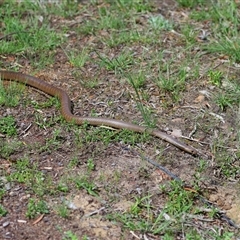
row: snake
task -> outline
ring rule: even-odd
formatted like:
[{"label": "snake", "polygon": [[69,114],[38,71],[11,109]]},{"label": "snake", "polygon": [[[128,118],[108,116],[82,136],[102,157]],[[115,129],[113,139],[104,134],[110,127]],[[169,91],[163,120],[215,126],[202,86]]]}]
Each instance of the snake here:
[{"label": "snake", "polygon": [[188,153],[192,155],[198,155],[198,151],[193,147],[189,146],[166,133],[162,131],[156,129],[152,129],[139,125],[119,120],[112,119],[108,118],[96,117],[88,117],[77,116],[72,113],[72,104],[69,96],[67,92],[40,79],[36,77],[28,75],[23,73],[3,70],[0,70],[0,79],[3,80],[14,81],[25,84],[41,91],[51,96],[56,97],[60,100],[61,105],[60,110],[63,117],[67,122],[70,122],[78,125],[82,125],[86,123],[92,126],[103,126],[121,130],[125,129],[133,132],[142,133],[148,133],[148,134],[161,139]]}]

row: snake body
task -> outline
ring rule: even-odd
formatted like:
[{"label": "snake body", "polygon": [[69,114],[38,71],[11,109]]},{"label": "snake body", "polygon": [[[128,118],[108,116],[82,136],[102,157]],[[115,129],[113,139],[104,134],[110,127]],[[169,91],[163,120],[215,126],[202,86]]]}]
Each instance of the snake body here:
[{"label": "snake body", "polygon": [[23,83],[33,87],[49,95],[54,96],[59,98],[61,105],[61,113],[67,122],[71,122],[78,125],[81,125],[86,122],[93,126],[105,126],[112,127],[118,129],[126,129],[135,132],[142,133],[146,132],[153,136],[157,137],[170,143],[180,149],[193,155],[197,155],[197,150],[181,142],[161,131],[157,130],[149,129],[145,127],[130,123],[113,119],[104,118],[98,117],[81,117],[73,115],[71,109],[71,101],[67,93],[63,90],[59,88],[49,84],[41,79],[28,75],[17,72],[5,71],[0,71],[1,80],[11,80]]}]

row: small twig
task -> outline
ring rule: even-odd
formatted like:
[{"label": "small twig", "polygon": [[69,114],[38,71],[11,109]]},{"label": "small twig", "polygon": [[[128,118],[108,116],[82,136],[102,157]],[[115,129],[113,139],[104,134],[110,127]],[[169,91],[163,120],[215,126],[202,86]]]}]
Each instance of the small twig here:
[{"label": "small twig", "polygon": [[199,109],[202,108],[197,106],[191,105],[184,105],[186,106],[181,106],[181,108],[186,108],[195,109]]},{"label": "small twig", "polygon": [[[186,187],[187,187],[180,178],[175,175],[169,171],[169,170],[150,159],[142,154],[138,153],[136,150],[132,150],[127,147],[124,147],[128,150],[129,150],[138,155],[143,159],[150,163],[161,170],[173,179],[181,184],[183,188]],[[239,229],[239,226],[238,226],[228,217],[221,211],[217,208],[215,204],[212,203],[203,197],[196,191],[197,196],[196,197],[202,202],[208,206],[217,210],[216,216],[225,221],[231,226],[237,229]]]},{"label": "small twig", "polygon": [[90,213],[84,216],[84,217],[88,217],[99,213],[100,212],[106,208],[104,207],[101,208]]},{"label": "small twig", "polygon": [[165,173],[173,179],[179,182],[182,182],[182,180],[172,173],[167,169],[164,167],[160,165],[154,161],[147,157],[142,154],[141,154],[134,150],[129,149],[128,147],[123,147],[125,148],[130,151],[131,151],[137,155],[138,155],[143,159],[150,163]]},{"label": "small twig", "polygon": [[[27,134],[25,133],[31,128],[32,124],[31,123],[21,132],[20,136],[22,136],[23,134]],[[25,135],[24,135],[24,136],[25,136]]]},{"label": "small twig", "polygon": [[149,240],[149,239],[145,233],[143,236],[144,240]]},{"label": "small twig", "polygon": [[136,235],[133,231],[130,231],[130,232],[135,238],[140,239],[142,239]]},{"label": "small twig", "polygon": [[34,225],[38,223],[43,219],[44,215],[43,213],[42,215],[33,222],[33,226]]},{"label": "small twig", "polygon": [[138,153],[138,155],[142,158],[156,167],[165,173],[173,179],[181,183],[182,183],[182,180],[178,177],[169,171],[169,170],[155,162],[149,158],[144,156],[144,155]]},{"label": "small twig", "polygon": [[5,138],[6,136],[0,133],[0,137]]},{"label": "small twig", "polygon": [[193,134],[196,132],[197,128],[197,124],[195,124],[193,129],[189,134],[189,138],[192,138]]},{"label": "small twig", "polygon": [[237,229],[239,229],[239,226],[238,226],[228,217],[221,211],[217,207],[216,205],[204,198],[200,195],[197,196],[199,200],[200,200],[208,206],[212,208],[216,208],[214,209],[218,211],[217,212],[216,215],[221,219],[225,221],[231,226]]},{"label": "small twig", "polygon": [[186,214],[186,216],[190,218],[195,219],[206,222],[212,222],[215,220],[213,219],[205,218],[199,215],[190,214]]},{"label": "small twig", "polygon": [[187,140],[195,142],[206,145],[210,145],[210,143],[205,142],[192,138],[184,136],[181,136],[181,138],[187,139]]},{"label": "small twig", "polygon": [[209,113],[209,114],[220,120],[222,123],[225,123],[224,118],[221,116],[212,112]]}]

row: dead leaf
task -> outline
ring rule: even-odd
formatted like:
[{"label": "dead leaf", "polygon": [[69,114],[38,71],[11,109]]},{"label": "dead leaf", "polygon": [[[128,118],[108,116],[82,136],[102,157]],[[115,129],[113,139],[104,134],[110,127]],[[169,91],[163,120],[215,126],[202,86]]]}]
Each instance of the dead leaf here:
[{"label": "dead leaf", "polygon": [[196,103],[201,103],[205,100],[205,96],[204,95],[200,95],[196,98],[195,98],[193,102]]}]

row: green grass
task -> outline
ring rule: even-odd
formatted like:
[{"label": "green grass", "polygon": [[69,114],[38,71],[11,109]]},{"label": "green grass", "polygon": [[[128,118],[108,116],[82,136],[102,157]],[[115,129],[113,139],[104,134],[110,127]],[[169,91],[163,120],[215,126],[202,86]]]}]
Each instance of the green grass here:
[{"label": "green grass", "polygon": [[143,34],[135,30],[130,31],[126,30],[122,30],[124,31],[117,32],[113,32],[110,37],[111,38],[106,37],[101,40],[110,47],[113,48],[118,46],[122,44],[130,44],[136,42],[142,42],[147,41],[147,40]]},{"label": "green grass", "polygon": [[3,217],[7,215],[8,211],[1,205],[0,206],[0,216]]},{"label": "green grass", "polygon": [[11,116],[7,116],[9,117],[4,117],[0,118],[0,133],[5,134],[8,136],[12,136],[17,134],[16,124],[15,123],[15,119]]},{"label": "green grass", "polygon": [[27,206],[26,216],[30,219],[34,218],[39,214],[45,214],[49,213],[49,212],[46,202],[45,202],[41,200],[40,201],[35,199],[30,198]]},{"label": "green grass", "polygon": [[19,103],[19,99],[20,99],[25,88],[24,85],[16,84],[17,83],[12,83],[5,89],[3,85],[1,79],[0,81],[0,106],[3,105],[7,107],[16,107]]},{"label": "green grass", "polygon": [[43,102],[37,102],[33,100],[29,102],[33,107],[37,110],[45,108],[49,108],[53,106],[58,109],[60,108],[60,103],[57,98],[53,97],[50,97],[50,98]]},{"label": "green grass", "polygon": [[100,66],[104,67],[107,70],[113,71],[116,73],[120,73],[123,71],[125,71],[130,68],[131,64],[132,66],[134,62],[133,56],[130,52],[126,51],[123,51],[123,52],[113,59],[111,59],[108,57],[102,56],[98,54],[98,55],[100,59]]},{"label": "green grass", "polygon": [[220,87],[222,83],[222,77],[223,73],[220,71],[214,71],[210,70],[208,74],[208,76],[211,84],[212,83],[213,85],[217,85],[215,86]]},{"label": "green grass", "polygon": [[85,189],[89,195],[96,196],[98,196],[98,193],[96,185],[92,182],[86,177],[85,176],[83,177],[77,177],[74,179],[72,180],[74,181],[77,188],[78,189]]},{"label": "green grass", "polygon": [[45,145],[44,145],[38,150],[41,152],[49,152],[49,153],[53,151],[55,151],[60,148],[61,145],[63,141],[61,138],[61,130],[59,129],[55,129],[52,136],[46,139],[46,141]]},{"label": "green grass", "polygon": [[18,152],[23,146],[23,145],[20,141],[16,139],[12,139],[8,141],[6,141],[1,138],[0,141],[0,156],[6,159],[10,157],[10,156],[16,152]]},{"label": "green grass", "polygon": [[[70,231],[68,231],[64,233],[65,237],[64,235],[63,240],[78,240],[78,238],[75,234]],[[82,238],[84,239],[88,239],[87,236],[86,238]]]},{"label": "green grass", "polygon": [[154,81],[161,91],[163,91],[168,94],[169,94],[171,98],[173,101],[177,101],[179,100],[180,92],[184,90],[185,86],[185,82],[187,74],[185,70],[184,69],[180,69],[174,76],[170,77],[169,71],[170,73],[169,66],[167,66],[167,74],[164,74],[164,75],[160,73],[158,77]]},{"label": "green grass", "polygon": [[[10,9],[14,9],[15,1],[10,1],[3,3],[0,13],[0,20],[5,23],[4,28],[3,34],[7,36],[8,34],[12,34],[10,41],[2,41],[0,48],[0,54],[15,54],[19,57],[23,51],[28,58],[34,67],[41,68],[53,62],[54,49],[62,43],[64,38],[62,34],[53,31],[50,26],[47,17],[44,17],[46,13],[41,9],[39,5],[32,3],[27,1],[22,3],[20,8],[16,8],[17,10],[13,11]],[[34,11],[38,11],[44,15],[36,15],[31,12]],[[25,15],[27,10],[29,15],[27,18]]]},{"label": "green grass", "polygon": [[173,29],[173,22],[172,24],[169,20],[165,19],[162,15],[158,16],[151,16],[149,20],[149,22],[150,28],[151,28],[155,31],[168,30],[168,31]]},{"label": "green grass", "polygon": [[177,0],[178,4],[183,7],[192,8],[198,6],[196,5],[200,5],[206,2],[206,0]]},{"label": "green grass", "polygon": [[56,211],[59,216],[63,218],[68,218],[70,213],[69,212],[69,208],[68,210],[67,206],[64,205],[60,205],[56,207]]},{"label": "green grass", "polygon": [[[28,93],[28,87],[11,82],[6,85],[0,82],[0,132],[0,153],[2,164],[1,173],[11,185],[18,187],[31,196],[26,206],[26,218],[35,219],[41,214],[49,214],[69,224],[75,216],[62,202],[57,201],[50,205],[51,198],[58,199],[63,196],[90,195],[92,201],[98,201],[107,208],[101,216],[102,220],[108,220],[121,227],[123,239],[131,233],[142,236],[166,239],[232,239],[235,232],[224,223],[219,224],[215,208],[206,213],[199,210],[206,206],[197,201],[195,192],[184,190],[180,184],[176,182],[154,184],[151,173],[155,171],[143,162],[135,169],[106,169],[115,166],[106,161],[125,155],[131,162],[137,156],[126,149],[138,149],[179,173],[177,169],[183,166],[185,159],[187,167],[191,164],[192,175],[186,177],[194,189],[204,193],[210,184],[207,180],[214,178],[217,182],[227,186],[233,181],[238,181],[240,174],[239,161],[240,151],[239,112],[240,94],[238,66],[240,60],[239,45],[239,4],[235,1],[177,0],[178,6],[171,6],[175,9],[169,13],[155,6],[154,1],[132,0],[97,1],[93,0],[88,2],[70,1],[47,5],[26,1],[17,4],[13,1],[3,1],[0,10],[0,19],[3,24],[0,51],[2,68],[39,75],[49,73],[49,78],[70,94],[75,104],[75,113],[80,116],[103,116],[121,119],[152,128],[158,127],[170,134],[173,128],[182,129],[182,134],[187,137],[196,125],[192,141],[188,143],[207,152],[213,158],[209,159],[187,158],[181,151],[177,154],[174,148],[146,134],[137,134],[127,130],[117,131],[102,127],[92,127],[87,122],[81,126],[67,123],[60,115],[60,104],[58,98],[49,98],[45,100],[35,100],[35,94],[39,99],[46,99],[37,93]],[[74,229],[63,228],[62,239],[89,239],[93,237],[88,232],[79,238]],[[124,212],[117,211],[111,206],[125,199],[132,202],[132,206]],[[0,205],[0,217],[11,215],[7,205]],[[9,192],[1,181],[0,200],[8,197]],[[208,94],[201,103],[196,100],[205,90]],[[131,189],[131,184],[139,181],[139,192]],[[202,28],[206,33],[206,40],[200,38]],[[31,126],[27,132],[22,129],[24,125]],[[129,182],[130,188],[125,190],[125,180]],[[201,217],[209,219],[210,223],[201,221]],[[205,176],[211,169],[213,176]],[[224,123],[215,116],[223,117]],[[51,73],[56,72],[57,80]],[[131,174],[131,181],[126,177]],[[109,176],[106,170],[112,171]],[[23,108],[26,114],[23,118]]]},{"label": "green grass", "polygon": [[88,50],[85,48],[83,48],[82,51],[78,52],[80,51],[75,51],[67,53],[66,54],[68,58],[70,63],[76,68],[80,68],[84,66],[84,65],[87,61],[89,57],[88,54]]},{"label": "green grass", "polygon": [[237,4],[233,1],[226,2],[218,1],[217,0],[216,4],[212,4],[208,7],[211,12],[210,16],[215,24],[214,33],[212,41],[207,45],[204,48],[208,50],[209,52],[223,54],[229,56],[230,59],[236,62],[240,61],[239,51],[237,51],[239,44],[240,44],[238,38],[239,13],[237,9]]},{"label": "green grass", "polygon": [[[42,190],[44,185],[44,176],[42,172],[37,169],[37,165],[36,164],[34,165],[31,164],[28,158],[24,158],[22,159],[18,159],[18,160],[15,165],[15,167],[16,171],[15,171],[8,176],[8,180],[14,182],[14,181],[25,184],[31,186],[32,189],[35,189],[36,193],[39,191],[37,191],[38,189]],[[41,191],[40,190],[40,195],[44,194]]]},{"label": "green grass", "polygon": [[[106,147],[109,143],[121,141],[126,144],[134,145],[138,142],[145,142],[148,138],[149,140],[149,134],[146,133],[142,134],[138,134],[134,133],[131,131],[127,130],[117,131],[109,129],[102,127],[103,128],[98,128],[92,127],[87,124],[81,127],[82,129],[81,133],[77,132],[76,134],[79,139],[76,138],[76,144],[83,144],[95,142],[102,142]],[[84,130],[84,135],[83,133]]]},{"label": "green grass", "polygon": [[88,171],[93,171],[95,169],[95,165],[93,159],[91,158],[87,160],[87,167]]},{"label": "green grass", "polygon": [[[108,217],[110,220],[114,220],[122,222],[124,228],[129,229],[133,231],[146,232],[151,232],[154,234],[160,234],[165,239],[174,239],[176,232],[179,232],[179,237],[182,234],[189,237],[186,239],[205,239],[209,237],[214,235],[214,230],[210,229],[201,234],[198,233],[197,226],[192,225],[188,227],[184,227],[184,222],[187,222],[191,219],[188,219],[192,212],[197,211],[194,203],[194,199],[195,193],[185,191],[182,187],[178,182],[172,181],[169,189],[162,191],[167,195],[168,199],[166,203],[164,208],[158,213],[157,212],[152,204],[153,200],[153,196],[145,196],[141,198],[136,198],[134,203],[128,212],[124,213],[109,214]],[[227,237],[234,235],[230,232],[227,232],[223,235]],[[220,236],[216,239],[221,239]],[[214,217],[214,215],[209,217]]]}]

